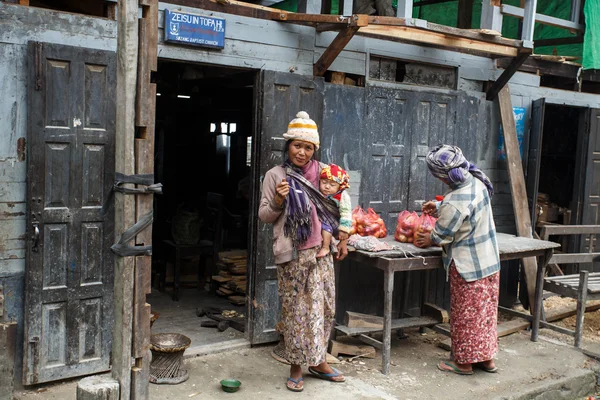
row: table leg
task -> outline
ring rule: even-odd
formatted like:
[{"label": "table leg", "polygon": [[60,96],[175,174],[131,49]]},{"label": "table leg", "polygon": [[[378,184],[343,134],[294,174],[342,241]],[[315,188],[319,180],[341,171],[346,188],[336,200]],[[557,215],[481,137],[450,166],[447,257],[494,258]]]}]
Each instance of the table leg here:
[{"label": "table leg", "polygon": [[544,256],[540,257],[538,265],[536,278],[535,297],[535,303],[532,307],[533,315],[533,320],[531,336],[531,341],[537,341],[539,334],[539,327],[542,313],[543,305],[543,285],[544,273],[547,265],[553,254],[553,250],[551,249],[545,252]]},{"label": "table leg", "polygon": [[382,363],[382,374],[389,374],[391,349],[391,336],[392,314],[392,306],[394,282],[394,272],[390,269],[386,269],[384,272],[384,313],[383,336]]}]

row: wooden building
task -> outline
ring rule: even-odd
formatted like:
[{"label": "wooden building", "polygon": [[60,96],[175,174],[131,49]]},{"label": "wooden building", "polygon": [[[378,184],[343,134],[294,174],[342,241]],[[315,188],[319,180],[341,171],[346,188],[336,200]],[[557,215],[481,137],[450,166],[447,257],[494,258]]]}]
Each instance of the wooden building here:
[{"label": "wooden building", "polygon": [[[143,308],[151,276],[155,288],[147,300],[160,316],[153,328],[176,311],[168,307],[173,289],[165,287],[175,224],[183,212],[201,219],[211,193],[223,195],[222,229],[227,232],[222,249],[247,249],[247,323],[241,346],[277,341],[278,304],[276,274],[271,255],[271,230],[256,219],[262,174],[281,160],[284,128],[297,111],[306,110],[320,127],[322,147],[319,156],[322,161],[338,163],[351,172],[354,204],[375,208],[392,231],[399,211],[415,209],[444,190],[428,173],[423,159],[429,147],[442,142],[456,144],[491,177],[496,189],[493,208],[498,230],[513,234],[516,229],[507,164],[499,150],[499,116],[497,94],[508,80],[513,107],[524,108],[523,164],[532,201],[540,190],[571,211],[572,224],[597,224],[599,180],[597,149],[600,145],[600,75],[563,60],[532,56],[535,1],[528,0],[525,9],[501,7],[499,1],[484,0],[480,30],[452,28],[412,18],[413,1],[398,0],[397,17],[351,16],[351,3],[339,5],[344,17],[320,14],[322,6],[312,1],[299,2],[297,14],[243,2],[202,0],[140,1],[139,41],[150,45],[140,47],[136,110],[117,108],[118,36],[117,3],[113,1],[88,2],[31,0],[15,4],[0,2],[0,210],[0,322],[11,326],[0,333],[0,347],[17,350],[0,360],[0,370],[14,370],[15,385],[31,385],[108,370],[112,335],[117,303],[124,310],[135,302],[134,324],[147,321],[149,310]],[[153,230],[139,234],[135,244],[153,246],[153,257],[137,256],[140,272],[134,297],[127,303],[114,287],[124,283],[110,249],[123,229],[115,226],[115,208],[103,209],[114,185],[119,163],[118,113],[135,119],[135,139],[128,148],[137,161],[130,174],[154,174],[154,182],[163,183],[163,194],[135,204],[136,220],[154,208]],[[338,316],[347,310],[382,315],[382,276],[347,262],[338,271]],[[188,45],[166,40],[166,10],[225,20],[223,49]],[[427,294],[412,288],[403,313],[419,313],[420,295],[439,305],[446,305],[449,294],[442,271],[432,275]],[[519,267],[507,265],[502,274],[503,302],[510,307],[516,300]],[[501,14],[524,16],[520,39],[507,39],[489,33],[501,29]],[[179,302],[202,307],[203,281],[218,271],[208,269],[197,274],[199,290],[182,291]],[[568,22],[537,15],[539,21],[582,31],[579,9]],[[146,344],[133,344],[132,353],[140,360]],[[239,182],[250,182],[246,199],[240,192]],[[10,384],[10,374],[0,374],[0,383]],[[202,343],[204,352],[216,343]],[[405,279],[397,279],[399,294]],[[412,282],[423,278],[416,272]]]}]

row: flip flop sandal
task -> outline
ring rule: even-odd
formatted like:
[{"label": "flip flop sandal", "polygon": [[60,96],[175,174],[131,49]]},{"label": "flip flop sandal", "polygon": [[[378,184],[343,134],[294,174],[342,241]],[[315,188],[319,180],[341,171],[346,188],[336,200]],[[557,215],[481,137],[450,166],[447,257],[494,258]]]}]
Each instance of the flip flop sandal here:
[{"label": "flip flop sandal", "polygon": [[311,374],[318,378],[334,382],[339,383],[345,382],[345,377],[343,380],[339,380],[331,379],[342,375],[342,373],[336,369],[332,367],[333,373],[326,373],[320,372],[316,370],[311,367],[307,368]]},{"label": "flip flop sandal", "polygon": [[[443,361],[438,364],[438,369],[445,372],[452,372],[461,375],[472,375],[474,371],[464,371],[459,369],[459,368],[447,361]],[[451,369],[444,368],[441,366],[444,365],[450,368]]]},{"label": "flip flop sandal", "polygon": [[[300,387],[298,387],[298,386],[304,379],[301,377],[297,379],[297,380],[290,377],[287,380],[286,386],[288,390],[296,392],[300,392],[303,391],[304,387],[303,385]],[[295,383],[294,384],[294,386],[292,388],[289,384],[289,382]]]},{"label": "flip flop sandal", "polygon": [[486,368],[482,363],[478,363],[474,365],[476,366],[476,367],[486,372],[491,373],[495,373],[498,371],[498,367],[496,366],[495,366],[492,368]]}]

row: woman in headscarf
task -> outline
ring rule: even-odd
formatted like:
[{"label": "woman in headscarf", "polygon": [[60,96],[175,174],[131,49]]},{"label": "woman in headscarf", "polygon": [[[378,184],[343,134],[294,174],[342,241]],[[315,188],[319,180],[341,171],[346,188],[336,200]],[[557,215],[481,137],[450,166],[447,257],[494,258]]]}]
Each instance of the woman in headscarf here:
[{"label": "woman in headscarf", "polygon": [[[283,136],[287,141],[285,147],[284,164],[271,168],[265,175],[262,186],[262,196],[259,209],[259,218],[266,223],[273,224],[273,252],[277,268],[279,295],[281,300],[281,321],[280,328],[285,344],[284,358],[291,364],[290,373],[286,386],[291,391],[302,391],[304,386],[301,365],[308,365],[309,372],[319,378],[343,383],[345,379],[341,372],[330,367],[326,361],[326,356],[329,338],[335,320],[335,280],[332,254],[319,258],[315,258],[322,244],[321,221],[331,226],[334,230],[338,229],[340,216],[336,204],[318,191],[320,171],[327,165],[312,159],[319,145],[319,136],[316,124],[305,111],[300,111],[288,126],[288,130]],[[337,258],[341,261],[347,254],[346,242],[349,236],[340,231]]]},{"label": "woman in headscarf", "polygon": [[488,372],[497,372],[494,360],[498,348],[497,325],[497,313],[499,290],[499,279],[500,263],[491,203],[493,188],[489,178],[473,164],[466,160],[460,148],[447,145],[440,145],[431,150],[426,159],[429,170],[436,177],[451,188],[441,202],[428,202],[423,205],[423,212],[433,215],[437,214],[438,220],[432,232],[417,234],[416,244],[426,248],[433,244],[442,246],[443,252],[443,261],[450,283],[452,361],[442,361],[437,365],[440,370],[466,375],[473,374],[473,366]]}]

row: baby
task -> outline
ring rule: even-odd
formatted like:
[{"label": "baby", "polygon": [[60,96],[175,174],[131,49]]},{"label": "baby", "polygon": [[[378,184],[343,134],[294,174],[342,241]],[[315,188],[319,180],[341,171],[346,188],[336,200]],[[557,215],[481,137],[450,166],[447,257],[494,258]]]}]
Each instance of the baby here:
[{"label": "baby", "polygon": [[[320,175],[320,183],[319,188],[321,193],[327,197],[331,198],[335,202],[339,209],[340,215],[340,222],[338,230],[344,232],[349,233],[352,227],[352,217],[351,200],[345,189],[349,188],[349,177],[345,170],[334,164],[330,164],[323,168]],[[316,256],[318,258],[322,258],[328,255],[330,252],[333,230],[331,226],[326,223],[322,223],[322,237],[323,239],[322,246]]]}]

